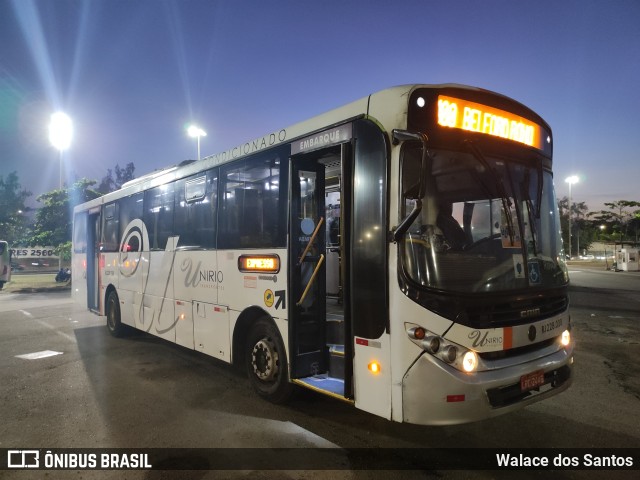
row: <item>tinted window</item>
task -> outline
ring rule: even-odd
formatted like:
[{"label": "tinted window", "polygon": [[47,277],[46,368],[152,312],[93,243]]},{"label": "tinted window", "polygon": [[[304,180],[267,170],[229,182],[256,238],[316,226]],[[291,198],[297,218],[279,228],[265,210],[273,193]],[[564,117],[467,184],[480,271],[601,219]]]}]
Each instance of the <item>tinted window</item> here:
[{"label": "tinted window", "polygon": [[132,220],[142,218],[143,212],[143,193],[139,193],[125,198],[123,198],[118,201],[119,205],[119,217],[120,219],[119,224],[120,234],[119,238],[121,242],[129,232],[125,231]]},{"label": "tinted window", "polygon": [[186,247],[209,248],[215,248],[217,191],[217,169],[176,182],[175,229],[175,234],[179,235],[178,246]]},{"label": "tinted window", "polygon": [[275,149],[220,168],[221,183],[219,248],[254,248],[286,246],[287,180],[287,160],[286,148]]},{"label": "tinted window", "polygon": [[73,248],[75,253],[86,253],[87,239],[87,212],[77,213],[74,219],[73,230]]},{"label": "tinted window", "polygon": [[143,219],[149,235],[149,250],[164,250],[166,246],[168,238],[173,235],[174,209],[174,182],[147,190],[144,194],[144,214]]},{"label": "tinted window", "polygon": [[352,284],[351,293],[352,297],[354,334],[367,338],[379,338],[384,332],[387,325],[387,271],[386,208],[387,150],[384,136],[375,125],[367,121],[355,123],[357,136],[354,169],[354,184],[352,226],[353,241],[351,262]]},{"label": "tinted window", "polygon": [[101,245],[100,250],[104,252],[114,252],[119,250],[119,224],[118,203],[112,203],[107,205],[103,209],[103,220]]}]

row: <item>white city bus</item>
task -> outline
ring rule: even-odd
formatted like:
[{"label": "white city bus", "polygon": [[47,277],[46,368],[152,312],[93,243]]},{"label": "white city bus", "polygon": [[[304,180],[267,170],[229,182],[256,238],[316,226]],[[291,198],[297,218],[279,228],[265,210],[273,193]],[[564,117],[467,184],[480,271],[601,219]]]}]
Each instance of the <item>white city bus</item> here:
[{"label": "white city bus", "polygon": [[325,114],[208,157],[155,172],[125,184],[123,188],[75,208],[72,280],[76,298],[97,314],[106,315],[108,330],[117,337],[129,326],[246,369],[256,392],[274,402],[285,401],[295,384],[350,402],[357,408],[395,421],[419,424],[451,424],[479,420],[509,412],[561,392],[571,384],[573,356],[567,290],[568,281],[552,177],[552,141],[550,127],[530,109],[506,97],[480,89],[448,84],[403,86],[384,90]]}]

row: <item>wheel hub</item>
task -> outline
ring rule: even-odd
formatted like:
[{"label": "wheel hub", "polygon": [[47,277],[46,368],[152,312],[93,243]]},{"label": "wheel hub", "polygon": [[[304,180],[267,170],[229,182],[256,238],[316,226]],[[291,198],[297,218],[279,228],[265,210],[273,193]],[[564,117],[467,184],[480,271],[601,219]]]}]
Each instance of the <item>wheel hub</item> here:
[{"label": "wheel hub", "polygon": [[274,379],[278,373],[278,365],[279,357],[274,344],[269,338],[263,338],[256,343],[252,351],[252,365],[255,375],[263,381],[270,381]]}]

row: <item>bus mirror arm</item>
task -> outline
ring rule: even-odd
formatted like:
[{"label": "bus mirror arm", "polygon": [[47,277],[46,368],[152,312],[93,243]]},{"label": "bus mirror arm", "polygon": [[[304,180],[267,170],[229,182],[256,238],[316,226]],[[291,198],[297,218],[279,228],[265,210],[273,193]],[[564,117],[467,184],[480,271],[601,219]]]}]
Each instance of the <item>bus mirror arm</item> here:
[{"label": "bus mirror arm", "polygon": [[422,209],[422,203],[421,199],[414,199],[414,206],[412,210],[409,214],[400,224],[393,232],[393,241],[397,243],[401,239],[420,213]]},{"label": "bus mirror arm", "polygon": [[427,146],[428,139],[427,135],[421,132],[414,132],[403,130],[394,129],[392,132],[393,136],[393,144],[395,145],[408,140],[419,141],[422,146],[422,150],[419,181],[418,192],[415,199],[421,199],[424,197],[426,188],[425,182],[425,178],[427,170],[427,161],[429,157]]},{"label": "bus mirror arm", "polygon": [[[412,210],[409,214],[392,233],[393,242],[398,242],[404,235],[420,213],[422,209],[422,199],[425,195],[426,185],[425,179],[427,170],[427,161],[429,157],[427,146],[428,138],[426,134],[419,132],[414,132],[403,130],[394,129],[392,132],[394,146],[401,142],[408,141],[419,141],[422,146],[422,151],[418,187],[418,191],[414,199],[414,206]],[[404,196],[408,192],[403,192]]]}]

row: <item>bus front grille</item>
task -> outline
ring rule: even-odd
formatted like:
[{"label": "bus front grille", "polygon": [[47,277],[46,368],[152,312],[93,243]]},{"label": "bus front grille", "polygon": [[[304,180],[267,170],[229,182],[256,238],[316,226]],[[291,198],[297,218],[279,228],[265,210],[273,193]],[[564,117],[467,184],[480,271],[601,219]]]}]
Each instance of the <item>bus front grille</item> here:
[{"label": "bus front grille", "polygon": [[477,306],[467,309],[467,315],[469,320],[469,324],[477,328],[495,328],[520,324],[541,320],[547,318],[563,313],[568,307],[568,296],[558,296],[547,298],[535,298],[524,301],[516,301],[491,305]]}]

